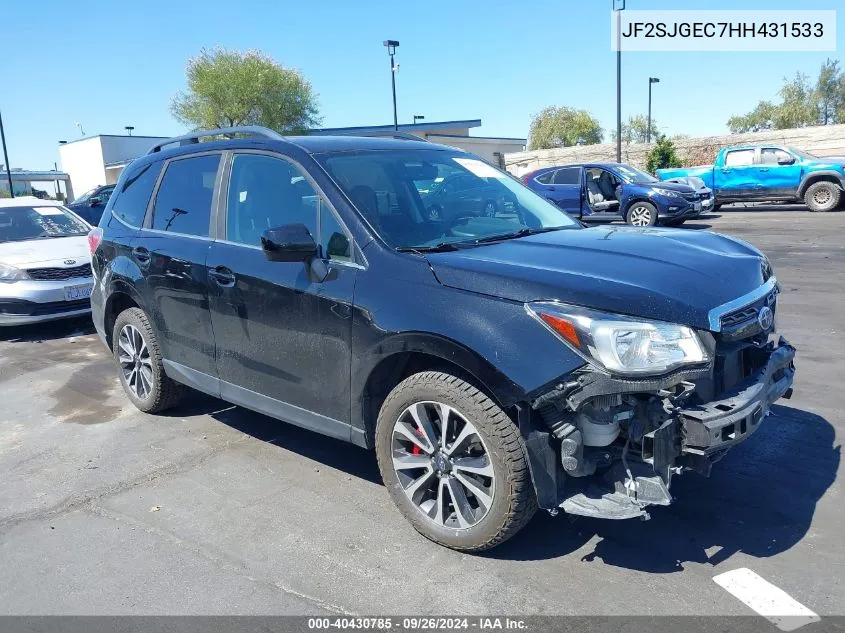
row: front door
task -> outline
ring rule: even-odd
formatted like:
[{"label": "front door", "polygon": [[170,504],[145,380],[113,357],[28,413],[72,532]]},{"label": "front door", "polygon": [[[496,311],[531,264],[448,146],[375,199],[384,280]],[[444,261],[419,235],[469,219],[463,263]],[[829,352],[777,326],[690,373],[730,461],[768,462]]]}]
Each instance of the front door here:
[{"label": "front door", "polygon": [[146,310],[156,329],[164,358],[183,367],[211,375],[216,373],[212,327],[209,311],[206,260],[209,251],[213,196],[221,155],[216,152],[165,161],[163,174],[156,190],[151,214],[132,242],[131,256],[144,273],[143,282],[138,285]]},{"label": "front door", "polygon": [[753,147],[728,151],[725,156],[723,166],[714,168],[714,181],[717,198],[719,202],[733,200],[740,200],[753,198],[757,192],[758,167],[755,163],[755,155],[756,151]]},{"label": "front door", "polygon": [[[211,317],[215,336],[217,364],[223,398],[242,405],[333,436],[349,440],[352,300],[358,266],[354,261],[352,238],[301,168],[279,155],[255,152],[233,154],[225,208],[225,239],[212,243],[207,262],[210,290]],[[323,279],[315,278],[310,263],[268,261],[260,245],[261,234],[266,229],[294,223],[304,224],[315,238],[328,273]]]}]

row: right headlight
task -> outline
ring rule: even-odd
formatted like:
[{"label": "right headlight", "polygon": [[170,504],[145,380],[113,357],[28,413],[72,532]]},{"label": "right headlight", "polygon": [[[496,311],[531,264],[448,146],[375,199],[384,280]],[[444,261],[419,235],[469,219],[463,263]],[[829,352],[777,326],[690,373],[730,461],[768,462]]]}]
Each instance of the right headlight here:
[{"label": "right headlight", "polygon": [[655,187],[653,190],[654,192],[664,196],[676,198],[682,198],[683,196],[679,193],[673,190]]},{"label": "right headlight", "polygon": [[0,283],[4,282],[9,283],[29,278],[25,271],[12,266],[0,263]]},{"label": "right headlight", "polygon": [[633,376],[659,375],[686,365],[697,365],[709,362],[709,356],[698,335],[692,328],[678,324],[647,320],[552,302],[535,302],[525,305],[528,312],[545,326],[563,342],[587,360],[613,374]]}]

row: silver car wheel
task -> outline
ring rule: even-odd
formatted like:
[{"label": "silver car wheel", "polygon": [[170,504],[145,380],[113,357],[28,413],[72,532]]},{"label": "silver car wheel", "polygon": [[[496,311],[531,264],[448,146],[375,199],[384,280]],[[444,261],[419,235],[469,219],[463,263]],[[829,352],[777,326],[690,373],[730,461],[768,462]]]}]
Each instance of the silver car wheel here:
[{"label": "silver car wheel", "polygon": [[392,461],[394,470],[402,488],[415,507],[438,526],[454,529],[468,529],[479,523],[489,511],[495,495],[495,475],[489,452],[476,428],[455,409],[443,403],[427,401],[413,404],[404,410],[394,424],[392,436]]},{"label": "silver car wheel", "polygon": [[151,393],[154,380],[153,376],[152,363],[146,342],[138,329],[128,323],[121,329],[118,340],[118,357],[123,377],[127,386],[138,398],[145,400]]},{"label": "silver car wheel", "polygon": [[644,206],[635,206],[630,213],[630,224],[634,226],[649,226],[651,223],[651,210]]},{"label": "silver car wheel", "polygon": [[832,195],[830,190],[826,188],[818,188],[813,194],[813,199],[814,203],[820,207],[824,207],[828,205],[831,201]]}]

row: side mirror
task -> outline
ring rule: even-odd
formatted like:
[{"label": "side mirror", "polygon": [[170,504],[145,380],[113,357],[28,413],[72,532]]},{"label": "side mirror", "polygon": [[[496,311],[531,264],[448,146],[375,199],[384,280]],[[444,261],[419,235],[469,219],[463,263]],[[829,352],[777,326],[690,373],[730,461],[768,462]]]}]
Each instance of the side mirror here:
[{"label": "side mirror", "polygon": [[777,162],[778,164],[783,166],[795,164],[796,160],[794,157],[780,157]]},{"label": "side mirror", "polygon": [[317,256],[317,245],[307,227],[303,224],[291,224],[265,230],[261,236],[261,245],[267,259],[271,261],[288,262],[304,262],[309,259]]},{"label": "side mirror", "polygon": [[93,197],[91,197],[88,201],[88,205],[91,207],[97,206],[103,203],[100,197],[96,196]]}]

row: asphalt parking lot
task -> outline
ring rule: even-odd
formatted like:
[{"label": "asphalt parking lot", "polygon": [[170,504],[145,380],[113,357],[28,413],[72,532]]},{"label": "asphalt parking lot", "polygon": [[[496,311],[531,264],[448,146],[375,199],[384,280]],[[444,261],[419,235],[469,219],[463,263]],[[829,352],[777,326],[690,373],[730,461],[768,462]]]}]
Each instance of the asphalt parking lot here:
[{"label": "asphalt parking lot", "polygon": [[776,206],[767,210],[724,210],[721,215],[688,223],[689,230],[715,229],[750,241],[769,255],[783,288],[777,326],[799,350],[794,398],[779,403],[760,430],[717,465],[710,480],[689,473],[673,481],[674,506],[655,509],[649,522],[606,522],[540,514],[514,540],[483,556],[464,555],[435,545],[418,535],[391,505],[371,453],[202,396],[194,397],[167,416],[149,416],[136,411],[122,394],[109,354],[85,320],[0,332],[0,614],[308,614],[328,611],[361,614],[750,614],[754,613],[712,580],[716,574],[747,567],[822,616],[845,613],[845,551],[840,453],[845,426],[845,367],[841,338],[845,333],[845,213],[817,214]]}]

